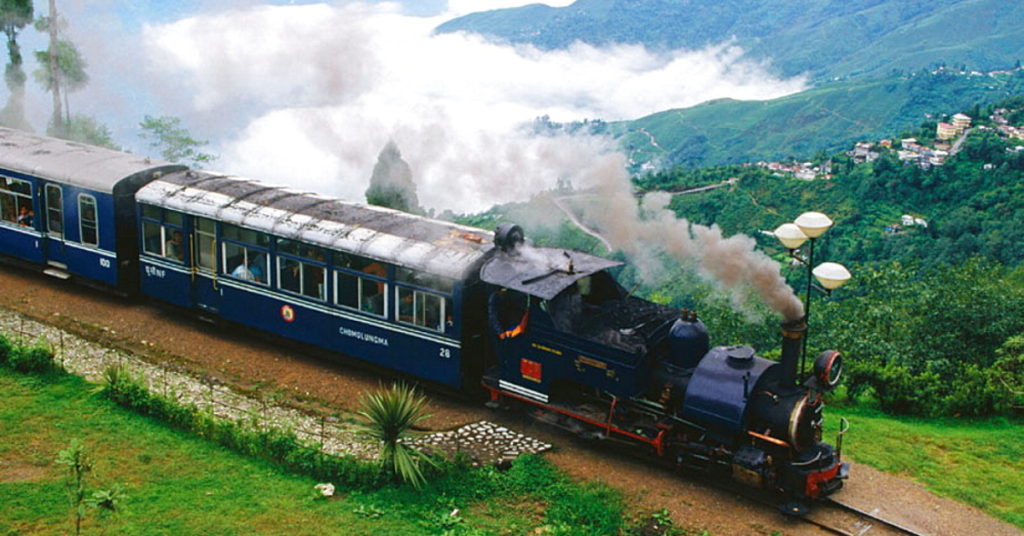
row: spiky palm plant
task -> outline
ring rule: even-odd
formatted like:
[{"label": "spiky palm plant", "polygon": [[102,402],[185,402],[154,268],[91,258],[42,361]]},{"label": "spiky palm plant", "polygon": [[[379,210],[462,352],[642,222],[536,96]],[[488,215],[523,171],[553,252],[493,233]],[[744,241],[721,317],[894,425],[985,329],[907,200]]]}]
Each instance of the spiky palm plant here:
[{"label": "spiky palm plant", "polygon": [[411,436],[411,429],[419,422],[432,416],[423,412],[426,398],[414,388],[403,383],[393,383],[390,388],[382,388],[376,392],[364,394],[361,401],[363,410],[358,413],[367,420],[363,427],[363,432],[381,443],[379,459],[386,471],[391,472],[395,479],[409,483],[418,488],[425,481],[419,462],[433,463],[431,459],[420,451],[406,444],[402,440]]}]

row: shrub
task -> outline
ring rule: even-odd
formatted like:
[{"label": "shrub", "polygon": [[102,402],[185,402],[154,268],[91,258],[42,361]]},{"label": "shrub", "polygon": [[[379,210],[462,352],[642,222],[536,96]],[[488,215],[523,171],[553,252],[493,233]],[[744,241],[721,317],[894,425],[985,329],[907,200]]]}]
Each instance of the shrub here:
[{"label": "shrub", "polygon": [[13,348],[12,344],[6,336],[0,334],[0,365],[6,365],[9,361],[9,357],[11,353]]},{"label": "shrub", "polygon": [[405,481],[416,487],[421,486],[425,480],[419,463],[422,459],[430,462],[430,458],[421,452],[401,441],[408,437],[413,426],[431,416],[422,412],[426,399],[413,388],[398,382],[387,389],[364,395],[362,402],[363,410],[358,413],[367,420],[363,428],[364,433],[380,442],[380,461],[385,470],[393,475],[395,479]]},{"label": "shrub", "polygon": [[23,373],[33,373],[38,374],[51,372],[55,369],[54,353],[44,339],[41,339],[31,346],[16,345],[9,349],[7,359],[9,364],[16,370]]}]

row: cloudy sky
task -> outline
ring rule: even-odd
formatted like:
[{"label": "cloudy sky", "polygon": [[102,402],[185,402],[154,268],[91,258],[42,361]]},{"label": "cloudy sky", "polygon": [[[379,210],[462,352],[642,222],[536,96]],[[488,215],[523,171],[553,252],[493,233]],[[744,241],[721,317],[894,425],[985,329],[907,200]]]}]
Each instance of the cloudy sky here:
[{"label": "cloudy sky", "polygon": [[[90,115],[111,128],[117,141],[135,152],[149,151],[138,137],[138,124],[144,115],[179,117],[197,138],[211,140],[207,150],[221,157],[211,166],[222,171],[361,201],[378,153],[392,139],[413,170],[421,202],[431,208],[469,212],[485,209],[495,202],[522,200],[566,177],[579,186],[611,176],[622,179],[621,157],[610,153],[606,140],[533,138],[520,127],[545,114],[557,121],[630,119],[715,98],[767,99],[802,90],[803,79],[777,79],[767,67],[743,59],[742,52],[726,42],[706,49],[656,54],[635,46],[601,48],[579,45],[563,51],[543,52],[527,47],[498,46],[472,35],[433,35],[433,27],[460,14],[534,3],[520,0],[437,0],[388,3],[228,0],[58,0],[58,7],[69,22],[68,34],[87,58],[91,84],[70,97],[72,111]],[[30,120],[42,131],[49,113],[49,97],[30,82]],[[26,52],[46,45],[27,29],[22,39]],[[566,0],[546,2],[558,8],[572,3]]]}]

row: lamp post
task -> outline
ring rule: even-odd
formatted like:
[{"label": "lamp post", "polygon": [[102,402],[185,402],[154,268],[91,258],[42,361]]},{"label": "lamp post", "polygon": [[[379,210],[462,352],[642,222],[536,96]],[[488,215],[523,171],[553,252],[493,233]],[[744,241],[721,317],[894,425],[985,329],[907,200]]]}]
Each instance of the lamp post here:
[{"label": "lamp post", "polygon": [[[812,288],[827,294],[841,286],[852,277],[845,267],[837,263],[825,262],[812,269],[814,261],[814,246],[816,239],[822,236],[834,223],[828,216],[819,212],[804,212],[792,223],[785,223],[774,231],[776,237],[789,252],[790,256],[808,268],[807,272],[804,317],[805,321],[809,321]],[[804,374],[806,356],[807,336],[804,336],[801,352],[800,375]],[[808,259],[805,261],[796,254],[796,250],[809,240]],[[819,281],[821,287],[814,285],[812,277]]]}]

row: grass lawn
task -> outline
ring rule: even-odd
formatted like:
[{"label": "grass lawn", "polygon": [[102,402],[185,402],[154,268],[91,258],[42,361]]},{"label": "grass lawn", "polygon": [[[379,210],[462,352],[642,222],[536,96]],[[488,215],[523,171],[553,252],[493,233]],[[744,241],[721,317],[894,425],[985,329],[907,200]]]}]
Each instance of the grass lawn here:
[{"label": "grass lawn", "polygon": [[893,417],[872,409],[832,406],[827,409],[829,430],[826,434],[828,441],[834,439],[840,415],[848,418],[852,426],[844,441],[844,456],[887,472],[908,477],[922,483],[935,493],[979,508],[995,517],[1024,529],[1024,472],[1021,461],[1024,457],[1024,428],[1021,423],[1003,419],[976,420],[958,419],[921,419]]},{"label": "grass lawn", "polygon": [[[408,487],[357,491],[340,489],[334,499],[315,498],[314,480],[286,473],[272,465],[252,460],[130,412],[89,393],[89,387],[81,378],[65,376],[40,377],[17,374],[0,367],[0,522],[0,535],[74,534],[74,517],[64,485],[67,468],[54,462],[58,452],[80,438],[95,466],[85,483],[89,492],[121,484],[129,497],[118,515],[98,520],[97,510],[88,510],[82,534],[157,535],[325,535],[526,534],[542,526],[580,526],[580,534],[618,534],[622,518],[621,501],[606,488],[590,488],[570,483],[541,458],[524,461],[524,466],[507,471],[459,471],[444,475],[421,492]],[[590,505],[591,511],[579,511],[580,505]]]}]

